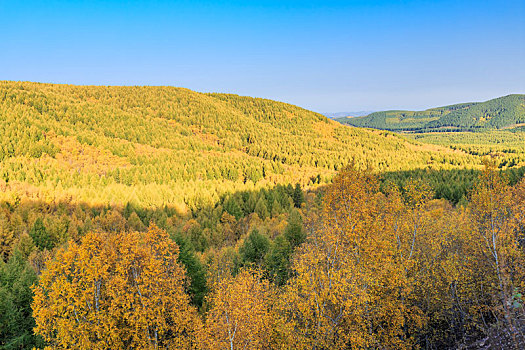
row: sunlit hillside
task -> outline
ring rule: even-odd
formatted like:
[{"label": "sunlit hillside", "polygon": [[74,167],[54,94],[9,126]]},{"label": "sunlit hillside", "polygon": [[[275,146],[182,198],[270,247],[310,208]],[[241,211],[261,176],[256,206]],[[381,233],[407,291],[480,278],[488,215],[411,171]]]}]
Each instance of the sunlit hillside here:
[{"label": "sunlit hillside", "polygon": [[475,133],[467,132],[429,133],[421,133],[406,135],[420,142],[431,144],[446,146],[452,149],[460,150],[476,156],[489,156],[497,160],[498,167],[514,167],[518,165],[525,166],[525,130],[519,128],[515,128],[510,130],[493,130],[485,132],[479,132]]},{"label": "sunlit hillside", "polygon": [[202,204],[216,202],[222,193],[265,186],[277,183],[300,183],[306,186],[330,180],[334,173],[352,160],[361,168],[370,165],[377,171],[425,168],[444,169],[479,166],[478,157],[461,152],[407,140],[390,132],[365,130],[344,126],[321,115],[292,105],[263,99],[224,94],[204,94],[181,88],[167,87],[122,87],[62,85],[3,81],[0,85],[0,186],[4,197],[26,196],[46,200],[69,199],[94,203],[133,203],[144,206],[171,205],[181,208],[196,207]]}]

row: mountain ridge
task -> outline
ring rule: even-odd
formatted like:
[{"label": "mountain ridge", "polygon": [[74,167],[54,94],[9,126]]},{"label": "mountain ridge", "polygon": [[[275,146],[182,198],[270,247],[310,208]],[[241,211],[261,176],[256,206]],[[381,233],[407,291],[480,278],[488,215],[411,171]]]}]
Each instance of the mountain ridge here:
[{"label": "mountain ridge", "polygon": [[471,131],[508,128],[525,122],[525,94],[510,94],[482,102],[471,102],[455,104],[441,107],[436,107],[420,111],[391,110],[372,113],[366,116],[353,118],[340,118],[334,119],[339,122],[353,126],[385,130],[411,132],[462,131]]}]

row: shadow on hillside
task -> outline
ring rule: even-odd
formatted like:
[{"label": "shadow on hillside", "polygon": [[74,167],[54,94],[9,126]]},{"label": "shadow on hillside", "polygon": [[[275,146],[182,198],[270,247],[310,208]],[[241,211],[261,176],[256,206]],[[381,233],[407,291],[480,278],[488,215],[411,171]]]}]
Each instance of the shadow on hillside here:
[{"label": "shadow on hillside", "polygon": [[[393,183],[402,188],[408,179],[419,179],[429,184],[434,192],[434,197],[438,199],[442,198],[447,200],[455,205],[466,203],[469,194],[481,173],[481,170],[467,169],[439,170],[421,169],[416,170],[387,172],[380,174],[382,191],[384,190],[386,183]],[[499,171],[507,178],[509,185],[515,185],[519,180],[525,176],[525,166],[518,168],[512,168]]]}]

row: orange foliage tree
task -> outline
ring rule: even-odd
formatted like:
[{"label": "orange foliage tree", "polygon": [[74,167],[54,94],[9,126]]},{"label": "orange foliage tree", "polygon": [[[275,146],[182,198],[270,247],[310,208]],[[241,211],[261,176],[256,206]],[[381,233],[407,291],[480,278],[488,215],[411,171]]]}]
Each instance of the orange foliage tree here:
[{"label": "orange foliage tree", "polygon": [[37,286],[33,287],[34,299],[32,306],[36,324],[35,331],[45,339],[51,348],[92,349],[125,349],[190,348],[194,342],[193,333],[199,327],[196,312],[189,304],[189,299],[184,290],[185,271],[177,262],[178,248],[164,231],[152,225],[147,232],[115,233],[110,234],[101,232],[86,234],[79,245],[71,241],[68,247],[58,251],[54,259],[49,260]]}]

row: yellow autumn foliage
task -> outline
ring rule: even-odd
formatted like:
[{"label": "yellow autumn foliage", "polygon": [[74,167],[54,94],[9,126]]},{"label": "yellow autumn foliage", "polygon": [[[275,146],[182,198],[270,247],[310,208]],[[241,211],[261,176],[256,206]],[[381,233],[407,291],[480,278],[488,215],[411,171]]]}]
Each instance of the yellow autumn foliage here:
[{"label": "yellow autumn foliage", "polygon": [[206,321],[203,329],[199,336],[200,349],[267,349],[272,342],[272,337],[277,319],[277,315],[273,306],[276,296],[276,292],[269,283],[268,280],[262,279],[260,274],[246,268],[234,277],[230,276],[224,277],[216,283],[208,300],[212,307],[206,316]]},{"label": "yellow autumn foliage", "polygon": [[199,327],[196,312],[189,304],[189,299],[184,290],[185,272],[177,262],[178,249],[165,232],[153,226],[146,232],[88,233],[79,244],[70,241],[69,246],[58,251],[53,259],[48,262],[38,284],[34,289],[33,312],[37,325],[35,331],[47,341],[51,349],[67,348],[72,349],[155,349],[160,348],[183,349],[191,348],[194,342],[194,330]]}]

